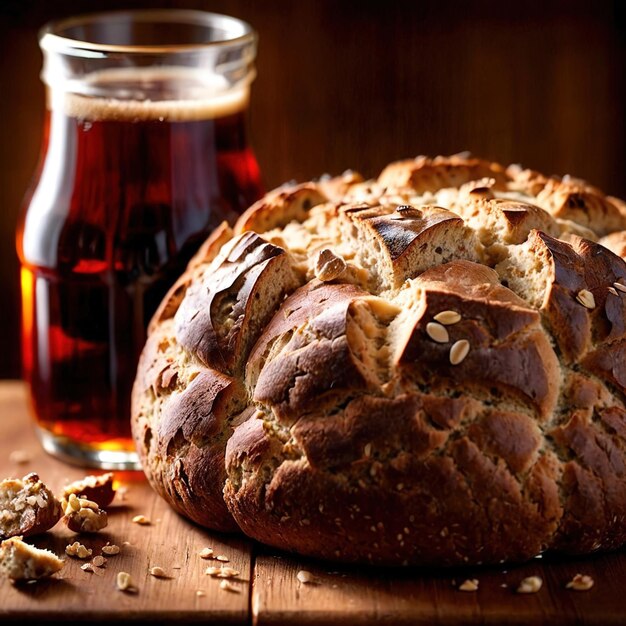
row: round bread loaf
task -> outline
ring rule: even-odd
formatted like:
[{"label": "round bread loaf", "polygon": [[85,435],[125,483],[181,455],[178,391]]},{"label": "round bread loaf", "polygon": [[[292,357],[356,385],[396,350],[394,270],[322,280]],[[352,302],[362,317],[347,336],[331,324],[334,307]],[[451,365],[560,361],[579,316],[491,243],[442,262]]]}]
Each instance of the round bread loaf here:
[{"label": "round bread loaf", "polygon": [[376,180],[365,181],[355,173],[275,190],[249,209],[232,230],[225,224],[211,236],[163,302],[151,324],[133,392],[133,432],[145,471],[154,488],[177,510],[203,526],[222,531],[240,530],[250,537],[279,548],[326,559],[387,564],[455,565],[525,560],[547,550],[581,553],[618,548],[626,542],[626,263],[620,257],[626,246],[626,205],[578,179],[549,177],[515,166],[505,167],[464,155],[402,161],[388,166]]}]

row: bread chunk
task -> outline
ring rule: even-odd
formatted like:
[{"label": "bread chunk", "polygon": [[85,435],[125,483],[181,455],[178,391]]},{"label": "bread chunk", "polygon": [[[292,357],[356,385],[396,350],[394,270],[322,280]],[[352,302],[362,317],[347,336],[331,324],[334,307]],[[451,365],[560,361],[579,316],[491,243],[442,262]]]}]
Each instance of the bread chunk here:
[{"label": "bread chunk", "polygon": [[390,164],[376,179],[366,180],[356,172],[277,189],[249,208],[232,228],[223,225],[208,240],[161,306],[151,325],[132,393],[132,428],[144,469],[154,489],[181,513],[203,526],[222,531],[240,531],[258,541],[303,555],[337,561],[391,565],[450,566],[527,560],[547,550],[582,554],[626,545],[626,264],[622,245],[626,228],[626,204],[578,178],[548,176],[520,166],[505,167],[464,153],[445,157],[419,157]]},{"label": "bread chunk", "polygon": [[48,577],[61,570],[65,562],[48,550],[36,548],[22,541],[22,537],[13,537],[0,542],[0,574],[14,581],[28,581],[37,580]]},{"label": "bread chunk", "polygon": [[20,479],[6,479],[0,482],[0,538],[8,538],[16,536],[30,536],[47,531],[57,523],[61,516],[61,505],[54,495],[39,478],[37,474],[31,473]]}]

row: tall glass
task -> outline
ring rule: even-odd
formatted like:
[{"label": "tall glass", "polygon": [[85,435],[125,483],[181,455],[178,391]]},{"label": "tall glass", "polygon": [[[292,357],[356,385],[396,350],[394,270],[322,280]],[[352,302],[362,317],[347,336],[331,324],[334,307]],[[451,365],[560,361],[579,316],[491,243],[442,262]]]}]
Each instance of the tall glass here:
[{"label": "tall glass", "polygon": [[38,435],[46,451],[73,462],[105,468],[131,468],[137,463],[129,428],[130,392],[148,321],[161,299],[208,233],[224,219],[232,220],[262,193],[257,162],[248,142],[246,114],[254,71],[256,36],[248,24],[230,17],[197,11],[152,10],[94,14],[53,23],[43,29],[39,40],[44,57],[42,78],[47,88],[47,110],[41,159],[34,186],[27,194],[16,237],[21,266],[24,377],[28,383]]}]

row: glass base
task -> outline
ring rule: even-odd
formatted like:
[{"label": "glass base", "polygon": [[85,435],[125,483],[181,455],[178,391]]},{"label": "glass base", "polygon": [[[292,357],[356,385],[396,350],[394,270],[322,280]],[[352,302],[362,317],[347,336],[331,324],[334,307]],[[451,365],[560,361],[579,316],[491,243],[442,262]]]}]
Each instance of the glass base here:
[{"label": "glass base", "polygon": [[141,466],[136,452],[128,450],[107,450],[75,442],[63,437],[57,436],[39,427],[36,427],[36,434],[45,451],[63,461],[74,465],[109,470],[140,470]]}]

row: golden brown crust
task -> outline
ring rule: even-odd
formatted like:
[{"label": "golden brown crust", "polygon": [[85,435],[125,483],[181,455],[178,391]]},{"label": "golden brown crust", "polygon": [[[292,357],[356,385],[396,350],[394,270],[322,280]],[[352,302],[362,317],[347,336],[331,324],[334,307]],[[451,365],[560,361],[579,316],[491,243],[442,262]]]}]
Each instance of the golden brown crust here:
[{"label": "golden brown crust", "polygon": [[179,511],[199,523],[220,530],[241,530],[259,541],[304,554],[335,560],[391,564],[450,565],[524,560],[549,549],[575,553],[617,548],[626,542],[626,263],[614,251],[626,229],[626,204],[577,179],[552,177],[461,155],[432,158],[422,157],[392,164],[373,182],[354,174],[278,189],[247,210],[232,232],[224,228],[193,262],[153,323],[138,370],[133,396],[133,432],[151,485]]}]

